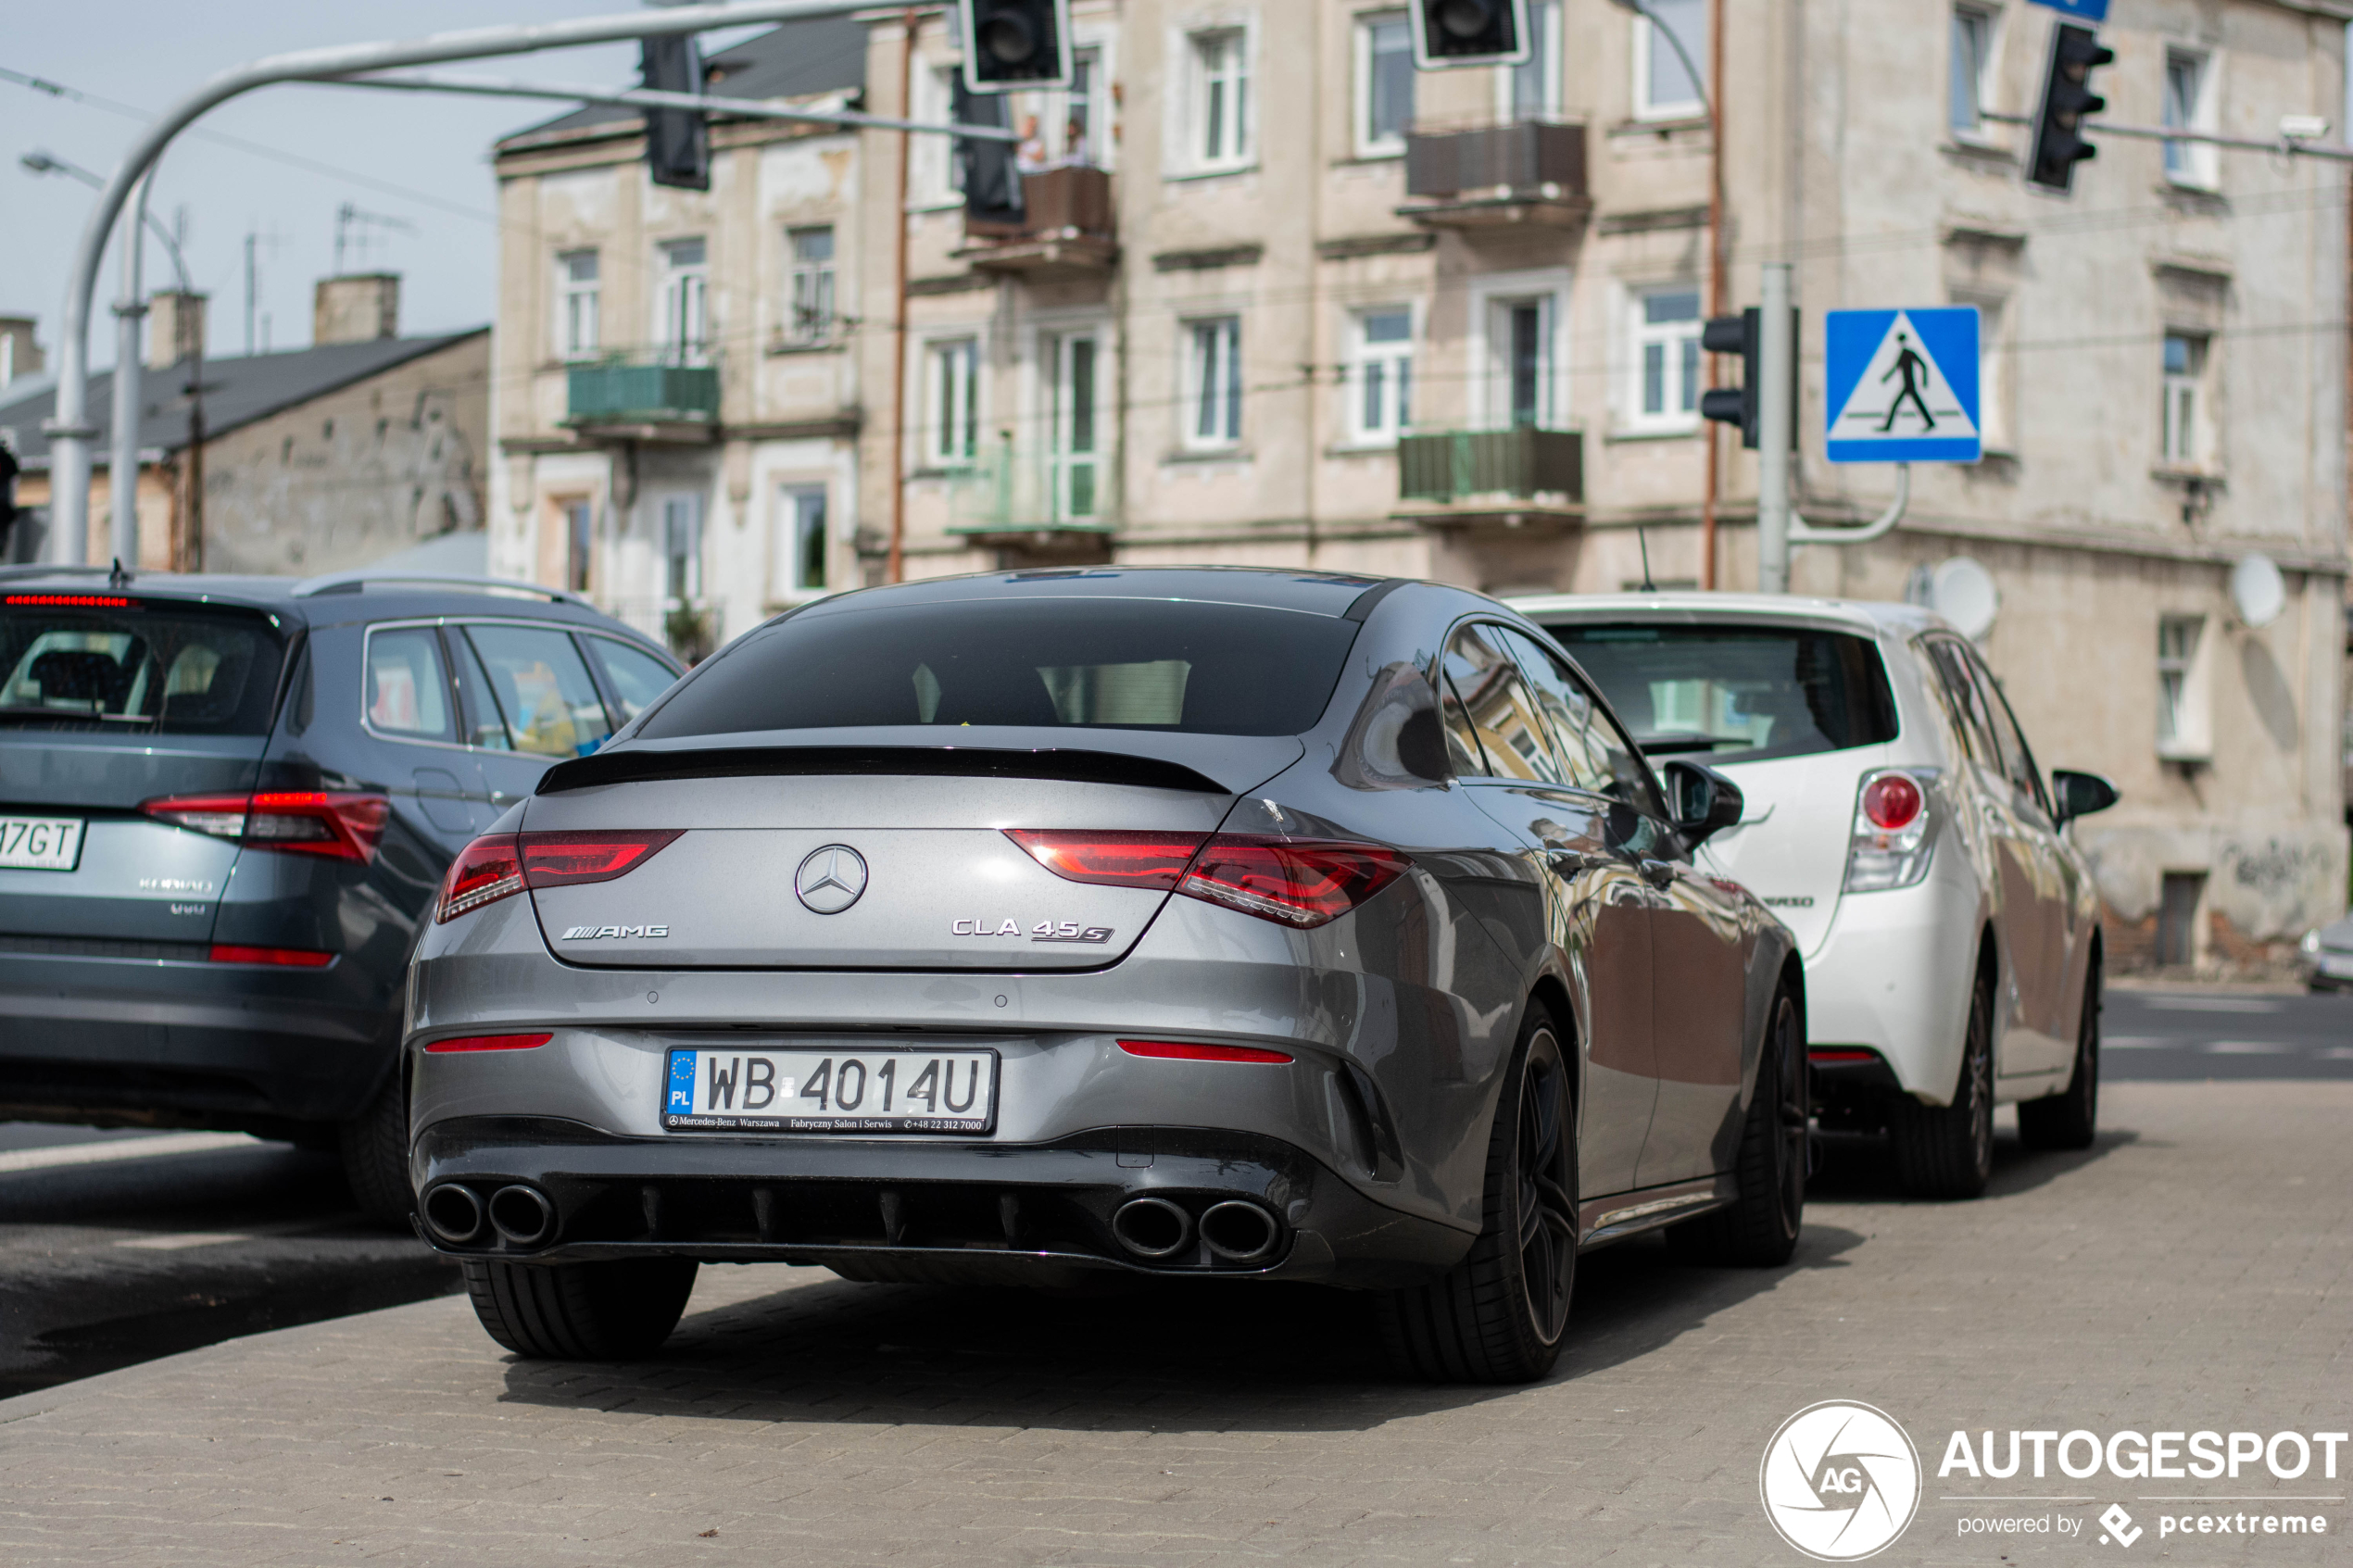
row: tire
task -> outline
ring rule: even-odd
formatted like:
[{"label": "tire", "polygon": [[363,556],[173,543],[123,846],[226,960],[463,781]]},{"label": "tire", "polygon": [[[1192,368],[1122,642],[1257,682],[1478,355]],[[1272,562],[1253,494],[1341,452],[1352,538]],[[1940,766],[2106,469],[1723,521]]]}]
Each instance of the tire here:
[{"label": "tire", "polygon": [[1802,1228],[1809,1140],[1804,1032],[1793,997],[1784,988],[1775,995],[1761,1051],[1755,1088],[1744,1121],[1735,1172],[1739,1196],[1731,1205],[1667,1230],[1669,1250],[1686,1261],[1742,1267],[1777,1267],[1793,1254]]},{"label": "tire", "polygon": [[652,1354],[673,1332],[691,1294],[698,1266],[692,1259],[658,1258],[612,1261],[536,1264],[468,1261],[461,1265],[468,1292],[482,1326],[498,1344],[524,1358],[587,1361],[635,1360]]},{"label": "tire", "polygon": [[1939,1199],[1969,1199],[1982,1196],[1991,1178],[1994,1104],[1991,1041],[1993,1000],[1992,986],[1982,981],[1973,989],[1963,1060],[1951,1106],[1932,1108],[1901,1093],[1893,1100],[1889,1117],[1891,1142],[1901,1186],[1910,1197]]},{"label": "tire", "polygon": [[1534,1381],[1553,1369],[1567,1323],[1577,1262],[1577,1164],[1569,1070],[1555,1026],[1541,1006],[1531,1006],[1512,1060],[1491,1139],[1484,1180],[1484,1228],[1462,1263],[1427,1285],[1378,1297],[1378,1320],[1390,1358],[1406,1374],[1436,1382],[1504,1384]]},{"label": "tire", "polygon": [[2021,1140],[2028,1148],[2044,1151],[2082,1150],[2093,1147],[2096,1132],[2098,1094],[2102,967],[2095,954],[2087,972],[2073,1073],[2068,1087],[2058,1095],[2020,1103],[2018,1110]]},{"label": "tire", "polygon": [[371,1221],[392,1228],[406,1228],[416,1204],[408,1168],[408,1110],[403,1076],[396,1068],[359,1116],[334,1128],[335,1143],[347,1185],[358,1206]]}]

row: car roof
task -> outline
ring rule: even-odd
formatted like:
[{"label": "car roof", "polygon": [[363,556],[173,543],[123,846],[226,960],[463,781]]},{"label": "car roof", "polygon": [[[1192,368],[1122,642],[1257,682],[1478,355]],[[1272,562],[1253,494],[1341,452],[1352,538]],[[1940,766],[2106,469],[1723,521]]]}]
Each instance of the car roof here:
[{"label": "car roof", "polygon": [[1504,601],[1525,617],[1546,625],[1638,621],[1657,624],[1693,624],[1772,621],[1906,638],[1935,628],[1950,630],[1949,623],[1931,609],[1903,602],[1694,591],[1666,591],[1604,595],[1545,595],[1516,596]]},{"label": "car roof", "polygon": [[1259,607],[1342,617],[1369,591],[1401,580],[1372,575],[1246,567],[1190,566],[1174,567],[1103,566],[1000,571],[937,578],[857,590],[816,601],[798,614],[1010,597],[1063,598],[1144,598]]}]

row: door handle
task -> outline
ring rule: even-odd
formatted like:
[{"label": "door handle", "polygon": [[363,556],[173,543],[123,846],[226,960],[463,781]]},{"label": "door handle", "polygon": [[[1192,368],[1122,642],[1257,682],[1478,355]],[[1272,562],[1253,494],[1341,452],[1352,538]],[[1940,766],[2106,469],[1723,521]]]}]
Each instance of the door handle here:
[{"label": "door handle", "polygon": [[1608,863],[1608,857],[1567,849],[1551,849],[1546,852],[1546,859],[1549,866],[1556,874],[1566,877],[1572,877],[1592,870],[1599,869]]},{"label": "door handle", "polygon": [[1671,885],[1675,878],[1676,868],[1673,862],[1644,858],[1639,864],[1640,873],[1644,881],[1654,888],[1664,889]]}]

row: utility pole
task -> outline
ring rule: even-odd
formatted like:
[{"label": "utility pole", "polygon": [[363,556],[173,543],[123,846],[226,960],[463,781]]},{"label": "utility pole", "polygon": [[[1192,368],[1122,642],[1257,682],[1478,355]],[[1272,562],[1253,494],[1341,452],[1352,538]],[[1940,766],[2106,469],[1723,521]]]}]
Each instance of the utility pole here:
[{"label": "utility pole", "polygon": [[1758,591],[1769,595],[1788,592],[1791,511],[1790,460],[1793,433],[1794,352],[1791,263],[1779,261],[1762,264],[1757,369],[1761,383],[1756,391],[1758,423]]},{"label": "utility pole", "polygon": [[250,230],[244,240],[244,275],[245,295],[244,330],[244,352],[248,358],[255,354],[257,283],[256,258],[257,233]]}]

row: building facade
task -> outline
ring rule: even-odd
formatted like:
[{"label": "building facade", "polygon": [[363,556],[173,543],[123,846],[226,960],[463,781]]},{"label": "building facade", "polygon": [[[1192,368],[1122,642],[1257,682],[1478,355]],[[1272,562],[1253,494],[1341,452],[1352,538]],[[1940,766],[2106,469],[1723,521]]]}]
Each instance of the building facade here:
[{"label": "building facade", "polygon": [[[2079,830],[2099,863],[2112,952],[2125,963],[2260,963],[2345,903],[2343,711],[2347,253],[2343,166],[2189,143],[2105,139],[2065,198],[2024,186],[2021,161],[2055,14],[2021,0],[1888,0],[1859,14],[1786,0],[1651,0],[1655,24],[1604,0],[1529,0],[1538,49],[1527,66],[1415,73],[1406,10],[1343,0],[1076,0],[1072,90],[1015,95],[999,110],[1021,132],[1022,214],[967,215],[961,163],[943,139],[721,124],[708,197],[647,185],[633,117],[501,144],[510,241],[500,321],[503,559],[539,577],[610,571],[606,601],[644,622],[686,608],[724,639],[798,596],[888,578],[1018,565],[1224,561],[1427,575],[1498,592],[1754,583],[1755,466],[1733,435],[1698,419],[1704,318],[1756,302],[1760,262],[1792,262],[1801,311],[1797,506],[1815,523],[1865,521],[1887,502],[1893,471],[1823,461],[1823,312],[1839,308],[1971,304],[1982,319],[1985,460],[1917,469],[1906,517],[1876,543],[1796,551],[1795,591],[1863,597],[1922,596],[1944,562],[1975,561],[1999,595],[1981,641],[2047,764],[2107,772],[2126,802]],[[2346,6],[2338,0],[2117,0],[2101,37],[2118,55],[2095,82],[2116,120],[2260,137],[2343,102]],[[718,411],[679,441],[654,420],[604,429],[563,401],[566,258],[594,247],[633,346],[663,331],[677,244],[709,244]],[[937,8],[872,13],[859,68],[827,88],[876,112],[942,121],[956,110],[954,28]],[[791,342],[805,284],[796,235],[827,231],[834,330],[822,347]],[[2263,625],[2243,623],[2227,586],[2234,566],[2259,552],[2284,574],[2285,605]],[[823,484],[824,570],[810,572],[801,509]]]}]

